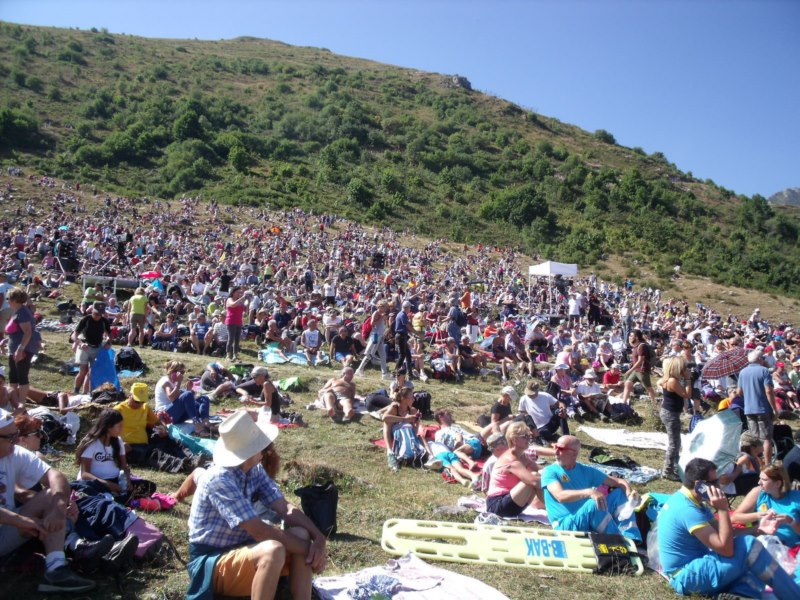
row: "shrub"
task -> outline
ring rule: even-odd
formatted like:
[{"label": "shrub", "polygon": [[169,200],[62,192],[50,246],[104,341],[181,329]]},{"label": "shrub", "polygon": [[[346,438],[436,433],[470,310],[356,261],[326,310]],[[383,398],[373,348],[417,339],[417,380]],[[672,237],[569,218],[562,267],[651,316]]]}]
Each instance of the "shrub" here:
[{"label": "shrub", "polygon": [[603,129],[598,129],[593,134],[595,138],[604,143],[615,145],[616,141],[613,135],[609,132]]}]

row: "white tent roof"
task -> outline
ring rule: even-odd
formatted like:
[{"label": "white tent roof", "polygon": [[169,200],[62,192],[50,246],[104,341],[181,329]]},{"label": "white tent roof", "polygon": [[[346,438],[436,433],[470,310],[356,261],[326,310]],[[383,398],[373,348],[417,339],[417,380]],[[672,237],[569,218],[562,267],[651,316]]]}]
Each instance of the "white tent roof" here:
[{"label": "white tent roof", "polygon": [[569,276],[576,276],[578,272],[577,264],[570,264],[547,261],[546,262],[536,265],[529,266],[529,275],[534,276],[552,276],[556,275]]}]

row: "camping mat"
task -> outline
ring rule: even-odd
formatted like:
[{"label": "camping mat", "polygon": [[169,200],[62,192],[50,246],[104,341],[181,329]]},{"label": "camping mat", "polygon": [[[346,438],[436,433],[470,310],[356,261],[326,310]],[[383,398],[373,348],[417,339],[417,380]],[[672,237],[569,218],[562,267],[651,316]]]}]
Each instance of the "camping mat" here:
[{"label": "camping mat", "polygon": [[[301,352],[289,353],[284,353],[286,359],[277,349],[271,348],[261,349],[259,353],[259,359],[268,364],[284,364],[288,363],[305,366],[309,366],[305,354]],[[330,359],[329,354],[323,351],[319,351],[316,365],[330,365]]]},{"label": "camping mat", "polygon": [[[407,519],[389,519],[383,524],[382,547],[388,553],[399,556],[408,552],[428,559],[452,562],[524,567],[591,573],[598,567],[593,544],[587,533],[526,527],[497,526],[493,525],[412,520]],[[641,574],[644,569],[632,540],[625,540],[632,554],[637,576]]]}]

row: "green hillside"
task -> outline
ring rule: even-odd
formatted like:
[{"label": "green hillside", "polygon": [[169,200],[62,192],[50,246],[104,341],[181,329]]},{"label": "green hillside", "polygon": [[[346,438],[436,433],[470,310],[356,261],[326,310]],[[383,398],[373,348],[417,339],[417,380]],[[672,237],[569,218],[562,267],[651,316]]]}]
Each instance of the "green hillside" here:
[{"label": "green hillside", "polygon": [[125,194],[167,197],[198,193],[227,203],[268,204],[274,207],[300,206],[451,240],[519,245],[525,252],[588,265],[612,254],[647,263],[665,281],[678,263],[686,273],[708,276],[717,282],[783,293],[800,290],[799,220],[769,205],[763,197],[747,198],[678,170],[661,154],[617,146],[611,133],[601,130],[593,134],[472,89],[465,80],[333,55],[330,51],[249,38],[221,41],[163,40],[85,31],[0,24],[0,161]]}]

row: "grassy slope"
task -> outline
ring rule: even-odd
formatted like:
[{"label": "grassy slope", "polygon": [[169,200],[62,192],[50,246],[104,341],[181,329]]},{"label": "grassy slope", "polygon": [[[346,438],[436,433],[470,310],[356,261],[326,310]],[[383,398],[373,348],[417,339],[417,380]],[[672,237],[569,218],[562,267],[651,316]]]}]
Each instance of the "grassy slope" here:
[{"label": "grassy slope", "polygon": [[[714,277],[717,282],[791,291],[798,280],[796,217],[781,222],[784,211],[755,220],[761,204],[742,212],[747,200],[679,171],[662,156],[605,143],[582,129],[530,112],[497,97],[446,87],[444,76],[335,55],[327,51],[250,38],[212,42],[148,39],[97,32],[0,25],[0,74],[8,85],[0,86],[0,104],[35,116],[41,123],[41,145],[0,146],[0,160],[130,194],[159,196],[198,190],[225,201],[297,205],[412,230],[435,237],[516,244],[555,259],[602,265],[601,255],[615,255],[648,264],[655,281],[665,281],[674,264],[684,264],[684,271]],[[511,219],[507,204],[493,216],[485,210],[503,199],[519,206],[521,189],[545,204],[545,215],[537,222],[530,213]],[[177,143],[173,127],[193,101],[200,115],[194,133]],[[237,145],[245,149],[244,167],[234,168],[230,150]],[[781,269],[770,266],[779,253],[786,259]],[[353,192],[353,180],[361,181],[363,195]],[[606,182],[592,190],[592,179]]]},{"label": "grassy slope", "polygon": [[[348,425],[335,425],[318,412],[304,410],[322,383],[336,372],[324,367],[314,370],[289,366],[270,367],[274,378],[299,375],[309,391],[292,394],[295,409],[303,413],[309,427],[283,431],[277,443],[284,462],[279,481],[289,500],[298,501],[291,491],[314,478],[320,480],[334,479],[340,488],[339,533],[330,543],[329,574],[344,573],[383,563],[390,558],[379,546],[383,520],[393,517],[421,519],[471,521],[473,514],[455,517],[436,514],[436,507],[454,504],[466,491],[461,486],[445,484],[437,474],[405,469],[394,475],[387,469],[384,452],[369,442],[381,436],[380,424],[368,417]],[[486,567],[438,563],[446,568],[481,579],[514,599],[527,598],[534,589],[558,600],[607,598],[610,584],[618,588],[620,596],[641,600],[671,596],[670,591],[660,577],[649,571],[640,579],[574,575],[556,571]],[[459,385],[429,381],[423,387],[432,393],[434,407],[449,407],[460,421],[467,423],[488,410],[500,387],[496,377],[471,378]],[[139,569],[127,577],[125,598],[183,598],[188,579],[177,563],[170,569]],[[45,358],[36,365],[31,379],[45,389],[71,389],[71,380],[57,373],[61,362],[70,358],[64,335],[43,332],[47,347]],[[186,527],[189,505],[180,505],[170,513],[148,516],[170,536],[185,555],[187,547]],[[9,575],[0,580],[0,598],[14,592],[26,598],[36,597],[35,580],[30,575]],[[173,355],[147,349],[140,352],[151,370],[142,380],[153,386],[160,375],[160,366]],[[52,193],[16,177],[15,203],[23,204],[28,196],[46,200]],[[656,451],[618,448],[641,463],[659,467],[664,456]],[[158,482],[161,491],[174,491],[183,478],[139,469],[141,474]],[[365,380],[358,380],[359,394],[385,386],[373,369]],[[72,477],[78,470],[65,447],[66,454],[53,464]],[[191,374],[200,374],[206,361],[193,355],[181,355]],[[95,598],[118,597],[109,581],[101,581],[100,589],[87,597]],[[647,418],[642,430],[653,430],[657,421],[644,401],[637,407]],[[647,487],[649,491],[670,492],[674,486],[658,480]],[[255,347],[248,341],[244,346],[245,361],[256,361]],[[66,294],[76,300],[81,296],[77,285],[67,286]],[[43,302],[39,308],[47,315],[56,314],[51,302]],[[580,434],[588,454],[593,445],[590,439]],[[97,201],[84,194],[90,208]]]}]

